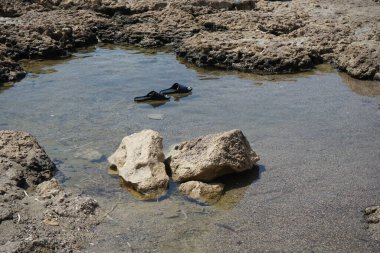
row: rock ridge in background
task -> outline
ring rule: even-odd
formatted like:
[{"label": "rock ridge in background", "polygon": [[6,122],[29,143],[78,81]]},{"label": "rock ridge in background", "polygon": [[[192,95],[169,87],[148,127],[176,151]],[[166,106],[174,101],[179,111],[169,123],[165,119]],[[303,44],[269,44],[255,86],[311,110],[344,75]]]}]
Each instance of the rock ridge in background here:
[{"label": "rock ridge in background", "polygon": [[380,52],[378,47],[380,39],[376,13],[380,13],[380,5],[372,0],[365,3],[359,0],[316,2],[304,0],[285,1],[215,0],[181,0],[168,2],[160,0],[136,1],[121,0],[117,1],[106,0],[100,1],[70,0],[43,1],[0,0],[0,83],[20,80],[25,76],[25,72],[17,62],[21,59],[47,59],[66,56],[78,48],[95,44],[99,42],[119,44],[132,44],[144,47],[157,47],[170,45],[177,54],[193,64],[204,67],[209,66],[253,72],[270,73],[292,73],[307,70],[321,63],[329,63],[357,79],[380,80]]}]

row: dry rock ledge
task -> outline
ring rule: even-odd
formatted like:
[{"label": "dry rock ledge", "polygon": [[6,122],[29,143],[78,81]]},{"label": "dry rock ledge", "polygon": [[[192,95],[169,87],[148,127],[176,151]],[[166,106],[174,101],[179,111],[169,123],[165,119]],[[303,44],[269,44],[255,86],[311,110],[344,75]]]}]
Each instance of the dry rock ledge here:
[{"label": "dry rock ledge", "polygon": [[119,174],[124,180],[128,186],[140,193],[149,197],[156,197],[162,195],[166,190],[168,186],[169,178],[166,173],[164,163],[164,155],[163,151],[162,138],[158,132],[151,130],[143,130],[143,131],[124,137],[118,149],[108,159],[109,163],[117,168]]},{"label": "dry rock ledge", "polygon": [[99,222],[98,209],[98,204],[94,199],[65,191],[61,188],[56,180],[52,178],[55,166],[34,137],[26,132],[8,131],[0,131],[0,252],[72,252],[79,249],[89,239],[90,235],[87,231]]},{"label": "dry rock ledge", "polygon": [[77,48],[102,42],[119,44],[124,43],[134,44],[143,47],[158,47],[170,44],[178,55],[199,66],[213,66],[230,69],[278,73],[303,71],[321,63],[330,63],[354,77],[361,79],[380,80],[380,38],[379,21],[380,5],[379,1],[346,0],[303,0],[281,1],[251,0],[175,0],[171,1],[153,0],[142,1],[132,0],[101,0],[97,1],[77,0],[44,0],[34,1],[12,0],[0,0],[0,83],[19,80],[25,76],[25,72],[17,62],[21,59],[36,58],[45,59],[68,55]]}]

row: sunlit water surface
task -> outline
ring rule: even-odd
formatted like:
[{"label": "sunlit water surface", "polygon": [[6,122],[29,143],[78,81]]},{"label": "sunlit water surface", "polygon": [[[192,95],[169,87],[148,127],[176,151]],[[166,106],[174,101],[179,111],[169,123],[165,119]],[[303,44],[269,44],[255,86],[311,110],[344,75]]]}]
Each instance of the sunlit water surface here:
[{"label": "sunlit water surface", "polygon": [[[0,91],[0,129],[15,129],[29,132],[36,136],[58,167],[57,177],[67,188],[93,196],[99,201],[106,215],[103,222],[94,232],[98,239],[83,247],[90,252],[118,251],[205,252],[264,250],[314,250],[349,249],[370,251],[378,245],[367,239],[368,233],[363,227],[360,210],[367,205],[379,203],[380,125],[380,85],[374,82],[356,81],[323,65],[314,71],[296,75],[262,76],[251,74],[200,69],[179,62],[173,54],[165,52],[154,52],[109,47],[92,49],[77,53],[72,60],[25,63],[30,72],[26,78],[12,87]],[[188,201],[177,193],[175,184],[171,183],[168,194],[156,201],[142,202],[135,199],[124,189],[120,187],[118,178],[107,173],[107,157],[116,149],[123,137],[147,128],[154,129],[163,135],[165,152],[175,143],[201,135],[238,128],[242,130],[261,158],[258,169],[229,181],[226,195],[218,205],[211,207]],[[133,98],[152,91],[168,88],[174,81],[194,87],[189,96],[173,98],[165,104],[135,104]],[[342,219],[342,209],[346,212]]]}]

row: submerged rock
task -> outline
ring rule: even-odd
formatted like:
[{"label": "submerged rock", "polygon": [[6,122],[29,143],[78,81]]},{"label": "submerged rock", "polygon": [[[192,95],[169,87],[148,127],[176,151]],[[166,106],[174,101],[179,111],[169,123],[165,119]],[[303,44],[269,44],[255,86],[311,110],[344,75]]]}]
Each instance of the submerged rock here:
[{"label": "submerged rock", "polygon": [[213,204],[217,202],[221,197],[223,193],[224,187],[224,185],[220,183],[211,183],[209,184],[197,181],[188,181],[190,182],[183,183],[180,185],[179,190],[182,194],[186,195],[191,198],[210,204]]},{"label": "submerged rock", "polygon": [[380,239],[380,206],[378,205],[374,205],[376,206],[372,206],[365,208],[364,213],[366,222],[368,223],[368,230],[373,238],[377,241],[379,241]]},{"label": "submerged rock", "polygon": [[184,182],[192,180],[210,181],[222,175],[244,171],[250,169],[259,160],[259,156],[252,150],[248,141],[241,130],[231,130],[231,131],[203,136],[184,142],[174,146],[169,155],[167,162],[170,166],[173,180],[177,182]]},{"label": "submerged rock", "polygon": [[37,186],[36,191],[40,196],[44,198],[48,198],[56,195],[62,190],[58,182],[54,177],[53,179],[49,180],[42,183]]},{"label": "submerged rock", "polygon": [[105,157],[100,152],[96,150],[91,148],[86,148],[88,149],[78,150],[74,155],[75,158],[79,158],[87,160],[93,162],[101,161],[103,158],[103,156],[105,160]]},{"label": "submerged rock", "polygon": [[379,223],[380,221],[380,206],[370,206],[365,209],[365,215],[367,216],[366,218],[368,223]]},{"label": "submerged rock", "polygon": [[126,184],[141,194],[152,195],[158,195],[163,193],[167,189],[169,178],[167,175],[165,170],[163,149],[162,142],[162,138],[158,132],[151,130],[143,130],[143,131],[124,137],[118,149],[108,159],[111,165],[117,167],[119,174],[124,180]]}]

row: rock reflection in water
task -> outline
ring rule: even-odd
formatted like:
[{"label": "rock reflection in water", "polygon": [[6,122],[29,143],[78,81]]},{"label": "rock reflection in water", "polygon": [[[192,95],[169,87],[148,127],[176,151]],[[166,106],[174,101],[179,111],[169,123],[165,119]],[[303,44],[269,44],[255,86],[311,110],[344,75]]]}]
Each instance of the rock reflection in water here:
[{"label": "rock reflection in water", "polygon": [[[51,67],[57,66],[61,64],[63,64],[73,59],[74,58],[67,58],[66,56],[66,58],[50,60],[26,60],[20,61],[21,65],[27,72],[35,74],[44,74],[55,73],[57,70]],[[75,56],[74,59],[76,58]]]},{"label": "rock reflection in water", "polygon": [[169,194],[168,190],[164,190],[160,191],[159,190],[152,192],[151,192],[144,194],[140,193],[133,188],[133,185],[127,182],[121,177],[119,177],[119,186],[127,190],[135,199],[145,201],[153,200],[154,201],[160,201],[167,198],[169,195]]},{"label": "rock reflection in water", "polygon": [[243,197],[249,185],[260,178],[260,174],[265,170],[265,166],[261,165],[255,165],[252,169],[239,173],[226,175],[219,178],[214,181],[219,182],[225,184],[225,192],[221,199],[214,205],[218,208],[225,210],[231,209],[238,204]]},{"label": "rock reflection in water", "polygon": [[[265,165],[254,165],[252,168],[243,172],[239,173],[225,175],[214,180],[214,182],[222,183],[225,185],[224,189],[224,193],[221,198],[214,206],[221,210],[229,210],[238,205],[241,200],[244,196],[246,191],[250,185],[260,178],[260,174],[265,171]],[[165,199],[171,198],[175,198],[179,197],[179,200],[184,199],[188,202],[193,203],[200,206],[208,206],[208,204],[192,199],[182,195],[178,191],[178,185],[170,179],[169,186],[167,191],[152,193],[154,194],[142,194],[133,189],[133,186],[129,184],[122,178],[118,176],[118,172],[115,168],[109,167],[108,170],[108,174],[114,176],[118,177],[120,187],[126,189],[135,199],[143,201],[161,201]]]},{"label": "rock reflection in water", "polygon": [[7,83],[3,83],[5,84],[0,85],[0,93],[5,90],[11,88],[13,85],[13,83],[9,82]]},{"label": "rock reflection in water", "polygon": [[339,75],[345,84],[354,92],[359,95],[369,97],[375,97],[380,96],[380,82],[378,81],[359,80],[351,77],[347,74],[345,73],[339,73]]}]

